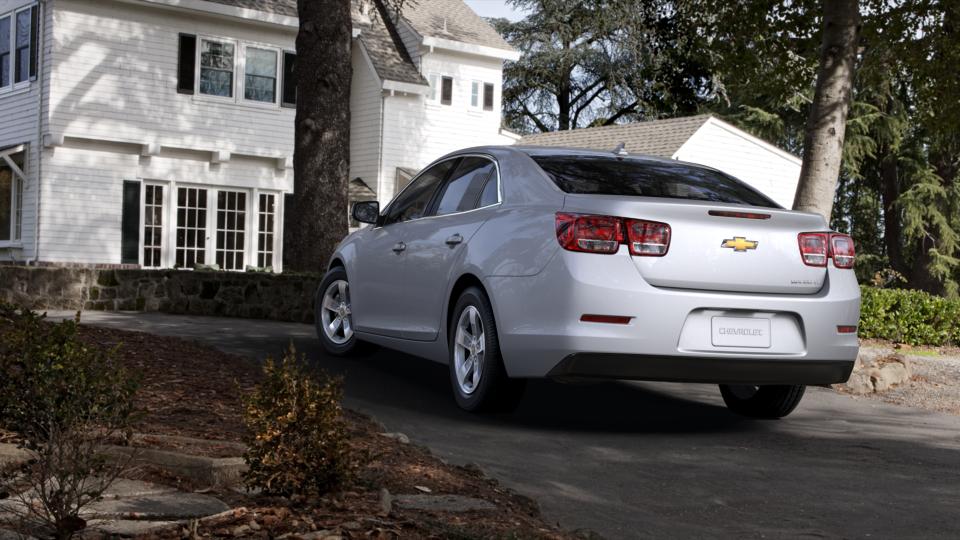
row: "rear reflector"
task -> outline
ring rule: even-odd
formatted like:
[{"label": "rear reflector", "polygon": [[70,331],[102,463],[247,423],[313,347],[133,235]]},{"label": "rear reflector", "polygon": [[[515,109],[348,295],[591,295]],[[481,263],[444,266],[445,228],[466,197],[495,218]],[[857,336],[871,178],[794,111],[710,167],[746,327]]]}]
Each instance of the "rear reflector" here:
[{"label": "rear reflector", "polygon": [[626,243],[632,256],[664,256],[669,248],[671,233],[670,226],[665,223],[609,216],[557,212],[556,217],[556,232],[559,245],[570,251],[604,254],[612,254],[617,252],[621,244]]},{"label": "rear reflector", "polygon": [[845,334],[853,334],[857,332],[857,326],[845,326],[841,325],[837,327],[838,333]]},{"label": "rear reflector", "polygon": [[633,317],[625,316],[601,315],[589,314],[583,314],[580,319],[583,322],[605,323],[612,324],[628,324]]},{"label": "rear reflector", "polygon": [[844,269],[850,269],[854,267],[855,259],[855,249],[853,240],[849,235],[838,233],[815,232],[817,233],[802,233],[798,235],[799,248],[803,262],[809,266],[826,267],[828,259],[833,259],[835,268]]},{"label": "rear reflector", "polygon": [[736,218],[765,220],[771,218],[771,214],[755,213],[746,212],[726,211],[711,210],[707,213],[711,216]]}]

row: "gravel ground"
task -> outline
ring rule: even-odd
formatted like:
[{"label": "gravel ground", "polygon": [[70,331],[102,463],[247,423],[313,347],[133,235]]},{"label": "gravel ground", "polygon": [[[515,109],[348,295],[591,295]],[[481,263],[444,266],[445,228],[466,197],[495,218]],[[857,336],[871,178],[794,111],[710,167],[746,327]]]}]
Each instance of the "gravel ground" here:
[{"label": "gravel ground", "polygon": [[949,354],[933,356],[911,354],[906,350],[897,351],[906,358],[912,371],[912,376],[909,381],[884,392],[867,395],[863,397],[881,400],[890,403],[938,412],[960,415],[960,356],[953,351]]}]

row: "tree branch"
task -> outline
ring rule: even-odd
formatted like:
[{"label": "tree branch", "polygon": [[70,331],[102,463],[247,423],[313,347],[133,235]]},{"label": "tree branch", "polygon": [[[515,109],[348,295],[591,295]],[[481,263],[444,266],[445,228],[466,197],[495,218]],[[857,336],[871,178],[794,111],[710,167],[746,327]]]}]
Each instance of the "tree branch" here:
[{"label": "tree branch", "polygon": [[622,108],[613,115],[605,120],[602,125],[605,126],[613,125],[618,119],[627,114],[635,111],[637,106],[639,105],[639,101],[634,101],[633,103],[623,108]]},{"label": "tree branch", "polygon": [[542,132],[547,132],[551,131],[528,107],[526,103],[522,104],[523,111],[523,115],[531,119],[539,130]]}]

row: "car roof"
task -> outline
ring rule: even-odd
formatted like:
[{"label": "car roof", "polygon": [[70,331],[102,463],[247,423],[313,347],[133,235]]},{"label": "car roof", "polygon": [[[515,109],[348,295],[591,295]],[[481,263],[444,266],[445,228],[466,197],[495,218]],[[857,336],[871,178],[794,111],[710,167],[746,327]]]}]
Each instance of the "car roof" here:
[{"label": "car roof", "polygon": [[468,153],[486,153],[494,155],[508,153],[515,155],[520,154],[532,157],[548,156],[561,157],[589,157],[618,158],[643,163],[653,163],[670,166],[693,167],[717,172],[721,172],[714,168],[705,165],[679,160],[641,154],[616,154],[613,149],[606,151],[569,147],[520,145],[491,145],[460,150],[449,155]]}]

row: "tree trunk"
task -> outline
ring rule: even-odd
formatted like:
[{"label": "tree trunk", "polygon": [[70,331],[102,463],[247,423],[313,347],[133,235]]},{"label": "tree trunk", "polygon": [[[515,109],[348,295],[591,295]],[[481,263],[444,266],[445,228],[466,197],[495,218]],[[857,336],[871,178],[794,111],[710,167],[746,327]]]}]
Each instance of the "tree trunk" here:
[{"label": "tree trunk", "polygon": [[854,77],[855,63],[860,25],[860,16],[857,0],[822,0],[823,30],[820,62],[814,98],[809,114],[804,141],[803,161],[793,209],[818,213],[824,216],[829,224],[841,164],[845,127]]},{"label": "tree trunk", "polygon": [[336,246],[348,232],[347,195],[349,155],[351,56],[352,29],[350,0],[298,0],[299,29],[296,44],[298,54],[296,67],[297,91],[294,162],[294,193],[285,209],[284,252],[285,271],[323,272]]},{"label": "tree trunk", "polygon": [[884,145],[880,153],[880,165],[881,197],[884,227],[884,241],[889,262],[891,268],[903,275],[907,275],[907,266],[905,261],[901,244],[903,240],[900,210],[897,205],[900,195],[899,170],[896,156]]}]

